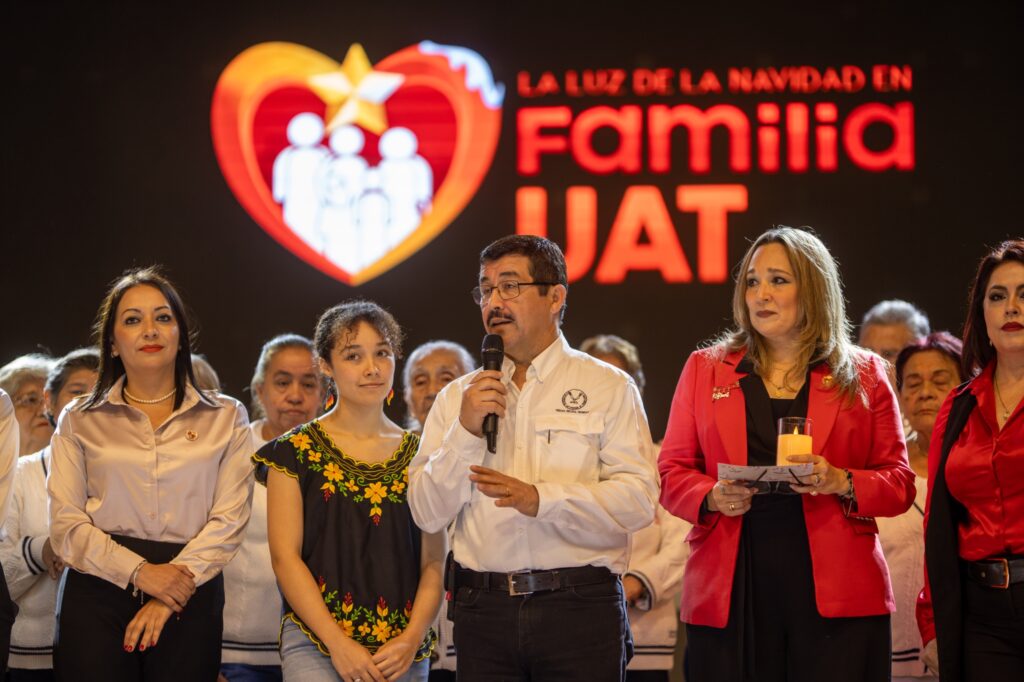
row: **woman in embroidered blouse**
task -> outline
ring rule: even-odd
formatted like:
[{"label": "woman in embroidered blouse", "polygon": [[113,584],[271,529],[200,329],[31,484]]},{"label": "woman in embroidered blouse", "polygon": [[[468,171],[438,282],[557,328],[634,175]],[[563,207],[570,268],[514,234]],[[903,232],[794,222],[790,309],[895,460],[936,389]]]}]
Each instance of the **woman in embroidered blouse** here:
[{"label": "woman in embroidered blouse", "polygon": [[314,342],[322,371],[333,381],[337,399],[332,409],[322,417],[297,428],[259,450],[254,459],[267,465],[269,536],[272,562],[286,602],[281,637],[282,666],[286,680],[390,681],[426,679],[434,636],[430,628],[442,596],[442,563],[446,552],[444,533],[421,536],[407,505],[408,466],[418,447],[418,438],[393,423],[383,412],[384,402],[392,393],[396,357],[400,354],[401,332],[393,317],[374,303],[359,301],[331,307],[318,321]]},{"label": "woman in embroidered blouse", "polygon": [[50,500],[50,533],[53,550],[72,570],[65,571],[61,588],[54,665],[58,680],[110,680],[215,679],[219,667],[223,593],[222,568],[234,556],[248,521],[253,480],[249,460],[251,441],[245,407],[227,396],[197,391],[191,365],[189,325],[179,293],[157,270],[146,268],[129,272],[114,283],[101,306],[96,328],[101,359],[99,379],[90,397],[72,402],[61,414],[51,446],[52,469],[47,483]]},{"label": "woman in embroidered blouse", "polygon": [[[911,506],[914,495],[913,474],[908,465],[901,421],[882,359],[852,346],[837,265],[820,239],[805,231],[781,226],[756,238],[740,265],[733,300],[734,329],[717,344],[691,354],[678,384],[659,461],[664,507],[695,525],[688,537],[691,550],[683,580],[681,618],[687,625],[688,678],[694,682],[756,680],[816,681],[825,677],[836,682],[889,679],[890,613],[895,606],[873,516],[898,516]],[[775,465],[777,420],[785,416],[812,418],[812,455],[790,456],[790,463],[812,463],[812,472],[799,484],[773,484],[758,495],[741,481],[719,480],[718,465]]]},{"label": "woman in embroidered blouse", "polygon": [[982,258],[969,296],[968,315],[964,328],[963,374],[974,379],[950,393],[938,414],[929,447],[929,487],[925,521],[926,588],[918,599],[918,621],[925,647],[925,659],[934,670],[937,664],[942,682],[1024,680],[1024,414],[1024,239],[1006,241]]}]

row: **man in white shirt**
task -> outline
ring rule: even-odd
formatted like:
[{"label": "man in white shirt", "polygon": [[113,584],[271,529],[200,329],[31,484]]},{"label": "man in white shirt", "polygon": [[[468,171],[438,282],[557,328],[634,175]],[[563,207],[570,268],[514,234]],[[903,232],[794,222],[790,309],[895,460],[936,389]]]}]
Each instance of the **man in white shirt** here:
[{"label": "man in white shirt", "polygon": [[[505,356],[501,371],[478,370],[449,384],[437,398],[428,416],[418,454],[410,466],[410,506],[416,523],[426,532],[437,532],[454,520],[453,557],[448,586],[454,597],[455,646],[458,652],[458,676],[468,679],[571,680],[621,680],[632,649],[619,578],[627,566],[630,534],[651,524],[659,491],[649,430],[637,388],[627,374],[569,347],[559,330],[568,292],[564,258],[556,244],[540,237],[513,235],[494,242],[482,252],[479,287],[474,290],[486,331],[503,337]],[[496,453],[488,453],[481,426],[486,414],[499,415]]]}]

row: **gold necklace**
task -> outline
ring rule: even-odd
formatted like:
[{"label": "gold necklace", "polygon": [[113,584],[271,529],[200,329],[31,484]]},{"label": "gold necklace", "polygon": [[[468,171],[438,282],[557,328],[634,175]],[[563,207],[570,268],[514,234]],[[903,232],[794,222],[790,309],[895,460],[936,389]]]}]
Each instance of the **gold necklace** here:
[{"label": "gold necklace", "polygon": [[770,378],[771,373],[763,378],[775,389],[776,394],[771,397],[779,398],[788,393],[793,393],[795,392],[786,385],[786,377],[788,373],[795,365],[790,366],[785,368],[781,368],[783,372],[783,380],[781,385],[776,383]]},{"label": "gold necklace", "polygon": [[172,388],[170,392],[162,396],[155,399],[140,399],[130,394],[126,387],[122,387],[122,392],[124,396],[133,402],[147,405],[160,403],[172,397],[176,392],[176,388]]},{"label": "gold necklace", "polygon": [[998,401],[1003,411],[1002,417],[1002,421],[1005,423],[1009,418],[1012,411],[1006,407],[1006,405],[1002,398],[998,385],[998,382],[993,375],[993,384]]}]

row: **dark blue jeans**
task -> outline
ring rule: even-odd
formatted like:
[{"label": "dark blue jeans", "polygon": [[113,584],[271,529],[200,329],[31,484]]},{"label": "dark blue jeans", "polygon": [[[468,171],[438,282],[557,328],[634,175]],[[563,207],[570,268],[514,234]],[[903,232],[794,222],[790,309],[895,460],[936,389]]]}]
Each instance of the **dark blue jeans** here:
[{"label": "dark blue jeans", "polygon": [[606,582],[520,596],[509,596],[507,592],[461,587],[455,592],[454,637],[457,653],[457,678],[476,682],[500,681],[619,682],[624,679],[626,666],[632,655],[632,644],[620,581],[617,577]]}]

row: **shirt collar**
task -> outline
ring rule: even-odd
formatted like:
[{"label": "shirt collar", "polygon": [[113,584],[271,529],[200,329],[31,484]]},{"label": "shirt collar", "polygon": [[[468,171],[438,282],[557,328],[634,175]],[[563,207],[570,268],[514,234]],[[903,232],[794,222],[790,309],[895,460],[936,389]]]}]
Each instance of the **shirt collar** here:
[{"label": "shirt collar", "polygon": [[[542,383],[555,369],[566,356],[571,348],[560,331],[557,338],[544,350],[533,359],[526,373],[527,379],[535,378]],[[515,368],[515,363],[506,355],[502,367],[502,371],[506,380],[511,381]]]}]

